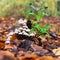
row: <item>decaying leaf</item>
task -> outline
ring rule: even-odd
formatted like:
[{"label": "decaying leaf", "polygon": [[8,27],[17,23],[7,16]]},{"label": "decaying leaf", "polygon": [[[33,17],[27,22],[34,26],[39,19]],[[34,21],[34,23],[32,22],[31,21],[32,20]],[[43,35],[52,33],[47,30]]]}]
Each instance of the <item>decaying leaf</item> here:
[{"label": "decaying leaf", "polygon": [[0,49],[4,49],[5,48],[5,44],[1,42],[0,43]]},{"label": "decaying leaf", "polygon": [[56,60],[51,56],[43,56],[37,59],[35,60]]},{"label": "decaying leaf", "polygon": [[17,39],[16,35],[14,33],[10,39],[11,42],[16,39]]},{"label": "decaying leaf", "polygon": [[18,57],[19,60],[35,60],[37,57],[35,53],[31,53],[33,54],[28,54],[24,56]]},{"label": "decaying leaf", "polygon": [[60,48],[56,48],[58,49],[53,49],[53,53],[57,56],[60,56]]},{"label": "decaying leaf", "polygon": [[13,53],[12,53],[8,51],[0,51],[0,60],[16,60]]}]

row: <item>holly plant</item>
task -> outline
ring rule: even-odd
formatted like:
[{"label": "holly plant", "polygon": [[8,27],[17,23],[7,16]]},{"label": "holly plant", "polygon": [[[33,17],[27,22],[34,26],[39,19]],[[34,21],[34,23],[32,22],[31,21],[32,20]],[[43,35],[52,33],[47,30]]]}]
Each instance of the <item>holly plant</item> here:
[{"label": "holly plant", "polygon": [[49,15],[44,11],[46,11],[48,7],[40,8],[42,7],[36,7],[31,3],[30,2],[29,7],[31,9],[25,10],[26,18],[30,18],[34,17],[36,21],[37,20],[41,20],[43,17]]},{"label": "holly plant", "polygon": [[31,3],[29,4],[30,10],[26,10],[25,12],[26,14],[26,18],[30,18],[34,17],[35,19],[36,20],[31,20],[32,27],[30,31],[30,33],[34,32],[35,30],[36,34],[41,35],[49,34],[48,31],[51,27],[51,26],[47,24],[43,26],[41,25],[42,24],[37,22],[40,20],[45,16],[47,16],[47,13],[46,15],[45,10],[49,7],[40,8],[42,7],[36,7]]}]

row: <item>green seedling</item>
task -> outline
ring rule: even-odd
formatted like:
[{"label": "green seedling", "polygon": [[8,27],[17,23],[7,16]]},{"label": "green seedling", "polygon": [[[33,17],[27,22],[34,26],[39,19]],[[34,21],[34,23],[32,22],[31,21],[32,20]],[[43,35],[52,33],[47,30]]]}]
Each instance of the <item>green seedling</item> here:
[{"label": "green seedling", "polygon": [[29,10],[25,10],[26,18],[30,18],[34,17],[36,21],[39,20],[41,20],[44,16],[48,15],[45,13],[45,11],[48,7],[41,8],[39,7],[35,7],[31,2],[29,5],[30,9]]},{"label": "green seedling", "polygon": [[25,12],[27,17],[25,18],[30,18],[34,17],[35,19],[36,20],[31,20],[32,26],[31,31],[30,29],[30,33],[35,32],[36,32],[36,34],[44,36],[45,34],[49,34],[48,31],[51,27],[50,25],[46,25],[42,26],[40,22],[39,24],[38,21],[40,21],[46,14],[45,13],[45,9],[46,11],[47,7],[41,8],[36,7],[31,3],[30,2],[29,6],[31,9],[30,10],[26,10]]}]

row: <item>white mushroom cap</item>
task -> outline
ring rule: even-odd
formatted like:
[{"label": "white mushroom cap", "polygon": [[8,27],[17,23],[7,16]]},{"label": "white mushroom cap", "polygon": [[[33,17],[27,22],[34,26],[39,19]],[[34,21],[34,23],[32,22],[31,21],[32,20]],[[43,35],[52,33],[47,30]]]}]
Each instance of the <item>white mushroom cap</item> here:
[{"label": "white mushroom cap", "polygon": [[25,18],[23,21],[22,17],[18,22],[18,24],[21,24],[26,25],[27,21]]},{"label": "white mushroom cap", "polygon": [[34,36],[36,34],[31,33],[30,36]]},{"label": "white mushroom cap", "polygon": [[18,33],[19,30],[17,29],[15,29],[15,33]]},{"label": "white mushroom cap", "polygon": [[27,32],[30,32],[30,29],[26,29]]},{"label": "white mushroom cap", "polygon": [[20,26],[19,30],[23,30],[22,26],[21,28]]},{"label": "white mushroom cap", "polygon": [[29,36],[29,34],[24,31],[22,32],[24,36],[25,35]]},{"label": "white mushroom cap", "polygon": [[22,34],[22,32],[17,33],[20,34]]},{"label": "white mushroom cap", "polygon": [[5,44],[10,44],[10,41],[6,41]]},{"label": "white mushroom cap", "polygon": [[24,19],[24,23],[27,23],[27,19]]},{"label": "white mushroom cap", "polygon": [[24,26],[22,27],[28,29],[28,27],[26,26]]},{"label": "white mushroom cap", "polygon": [[26,28],[24,28],[23,31],[26,31]]},{"label": "white mushroom cap", "polygon": [[18,24],[23,24],[23,20],[21,18],[18,22]]}]

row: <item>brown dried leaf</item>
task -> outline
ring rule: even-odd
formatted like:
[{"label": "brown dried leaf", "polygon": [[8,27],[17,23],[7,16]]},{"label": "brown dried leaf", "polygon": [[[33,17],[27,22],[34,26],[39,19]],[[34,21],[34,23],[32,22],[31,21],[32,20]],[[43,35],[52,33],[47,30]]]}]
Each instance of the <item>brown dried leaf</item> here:
[{"label": "brown dried leaf", "polygon": [[0,59],[3,60],[16,60],[13,53],[12,53],[8,51],[0,51]]},{"label": "brown dried leaf", "polygon": [[35,53],[31,53],[33,54],[28,54],[24,56],[18,57],[19,60],[35,60],[37,57]]},{"label": "brown dried leaf", "polygon": [[0,43],[0,49],[4,49],[5,48],[5,44],[1,42]]},{"label": "brown dried leaf", "polygon": [[53,52],[56,56],[60,56],[60,48],[56,48],[58,49],[54,49],[52,50]]},{"label": "brown dried leaf", "polygon": [[51,56],[42,56],[42,57],[35,59],[38,60],[56,60]]}]

